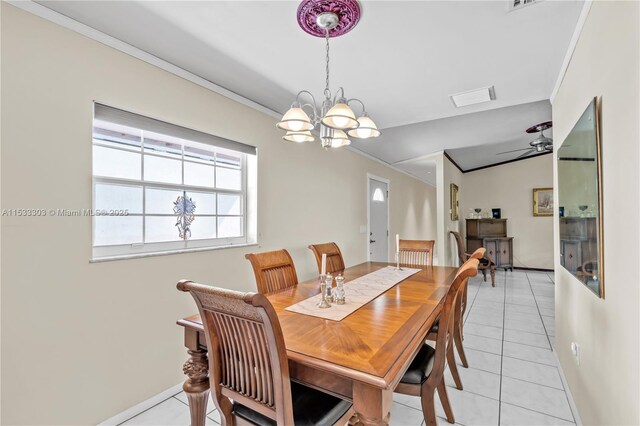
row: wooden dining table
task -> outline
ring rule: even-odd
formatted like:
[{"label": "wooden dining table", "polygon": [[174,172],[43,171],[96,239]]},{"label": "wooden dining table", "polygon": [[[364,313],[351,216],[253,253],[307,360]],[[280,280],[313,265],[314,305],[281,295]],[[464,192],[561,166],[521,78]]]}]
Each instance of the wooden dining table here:
[{"label": "wooden dining table", "polygon": [[[320,292],[317,278],[290,288],[266,295],[277,313],[283,333],[288,358],[291,379],[353,402],[356,414],[349,423],[367,425],[383,425],[389,423],[393,391],[424,341],[427,334],[440,312],[448,289],[453,281],[457,269],[452,267],[427,266],[381,294],[342,320],[337,321],[291,312],[284,309]],[[176,322],[184,327],[185,343],[189,357],[182,369],[188,377],[183,387],[189,400],[192,426],[204,426],[206,417],[206,406],[209,393],[207,347],[200,315],[192,315]],[[346,282],[391,265],[387,263],[367,262],[346,269],[343,274]]]}]

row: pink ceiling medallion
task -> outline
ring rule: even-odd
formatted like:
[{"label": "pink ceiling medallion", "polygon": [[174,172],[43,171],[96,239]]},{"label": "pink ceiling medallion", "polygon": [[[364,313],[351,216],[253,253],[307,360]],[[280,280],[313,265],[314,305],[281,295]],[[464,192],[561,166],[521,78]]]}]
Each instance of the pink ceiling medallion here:
[{"label": "pink ceiling medallion", "polygon": [[299,6],[297,12],[297,20],[301,28],[307,33],[317,37],[325,37],[325,27],[329,32],[329,37],[337,37],[345,34],[354,28],[357,24],[360,18],[361,14],[360,6],[356,0],[303,0]]}]

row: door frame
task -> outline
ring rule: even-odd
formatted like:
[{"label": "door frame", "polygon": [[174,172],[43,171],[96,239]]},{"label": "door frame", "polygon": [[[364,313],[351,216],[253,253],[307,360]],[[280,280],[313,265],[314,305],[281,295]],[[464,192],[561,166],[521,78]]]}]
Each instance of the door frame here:
[{"label": "door frame", "polygon": [[388,255],[389,243],[391,234],[390,231],[390,199],[391,189],[390,180],[367,172],[366,177],[366,188],[367,186],[366,195],[367,223],[366,241],[367,255],[367,261],[370,261],[370,226],[370,204],[371,200],[369,199],[370,195],[370,180],[375,180],[387,184],[387,198],[386,202],[387,206],[387,228],[388,232],[387,239],[387,257]]}]

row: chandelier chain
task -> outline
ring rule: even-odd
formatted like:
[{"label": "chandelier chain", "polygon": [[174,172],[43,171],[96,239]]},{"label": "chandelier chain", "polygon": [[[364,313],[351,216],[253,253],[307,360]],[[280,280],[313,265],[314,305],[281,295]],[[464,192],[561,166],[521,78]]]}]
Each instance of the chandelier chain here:
[{"label": "chandelier chain", "polygon": [[325,27],[326,54],[326,72],[325,93],[325,97],[330,98],[331,94],[330,93],[329,83],[330,75],[329,63],[330,59],[329,36],[329,29]]}]

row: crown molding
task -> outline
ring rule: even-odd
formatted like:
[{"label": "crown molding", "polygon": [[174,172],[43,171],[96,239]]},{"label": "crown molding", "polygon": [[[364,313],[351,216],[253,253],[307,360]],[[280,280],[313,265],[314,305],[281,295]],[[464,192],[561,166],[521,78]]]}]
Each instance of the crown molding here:
[{"label": "crown molding", "polygon": [[405,171],[396,167],[393,165],[371,155],[357,149],[351,146],[347,146],[343,148],[365,157],[366,158],[375,162],[377,162],[397,172],[405,175],[428,185],[435,188],[435,185],[427,181]]},{"label": "crown molding", "polygon": [[242,96],[173,64],[147,52],[68,17],[31,0],[4,0],[8,3],[20,9],[68,29],[145,62],[232,100],[275,118],[280,118],[281,114],[256,102]]},{"label": "crown molding", "polygon": [[[86,37],[138,59],[225,97],[279,120],[282,114],[227,89],[188,71],[158,57],[93,28],[37,3],[31,0],[3,0],[20,9],[82,35]],[[364,152],[352,147],[345,147],[350,151],[363,156],[368,159],[384,165],[397,172],[401,173],[428,185],[433,187],[433,184],[398,168],[393,165]]]}]

